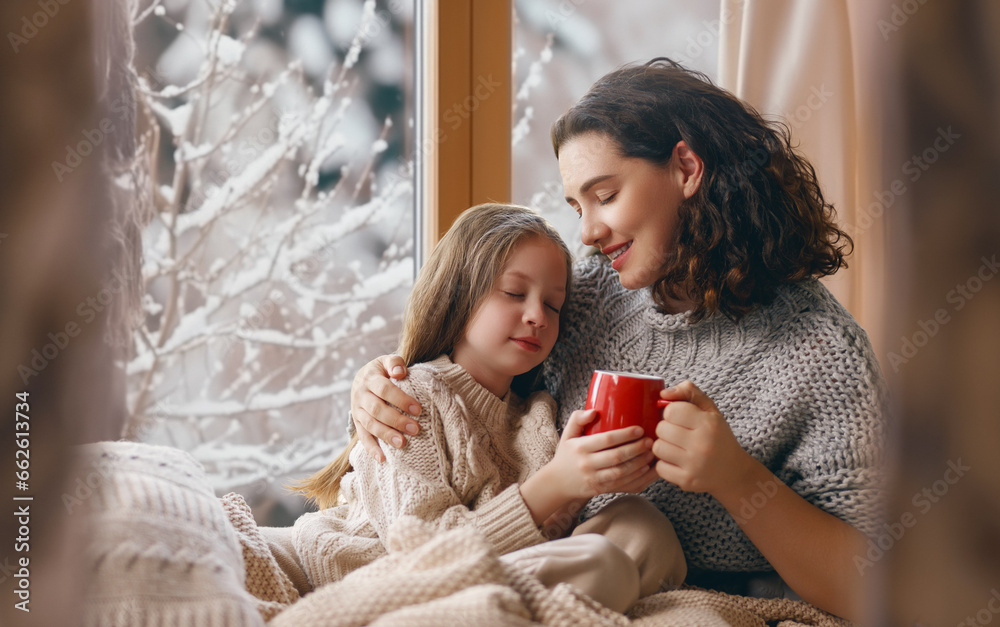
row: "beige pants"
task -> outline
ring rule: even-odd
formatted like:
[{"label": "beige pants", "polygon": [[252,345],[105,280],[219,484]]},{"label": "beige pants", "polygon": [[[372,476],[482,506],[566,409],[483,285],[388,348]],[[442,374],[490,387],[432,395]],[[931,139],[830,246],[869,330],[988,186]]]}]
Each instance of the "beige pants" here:
[{"label": "beige pants", "polygon": [[312,587],[297,555],[292,538],[293,527],[259,527],[259,530],[266,541],[281,570],[289,577],[300,596],[312,591]]},{"label": "beige pants", "polygon": [[668,519],[644,498],[632,494],[617,499],[593,517],[577,527],[570,536],[512,552],[501,557],[503,561],[517,566],[539,578],[547,586],[552,587],[559,583],[570,583],[592,598],[615,611],[624,612],[639,598],[655,593],[663,587],[675,587],[683,583],[688,569],[674,529]]}]

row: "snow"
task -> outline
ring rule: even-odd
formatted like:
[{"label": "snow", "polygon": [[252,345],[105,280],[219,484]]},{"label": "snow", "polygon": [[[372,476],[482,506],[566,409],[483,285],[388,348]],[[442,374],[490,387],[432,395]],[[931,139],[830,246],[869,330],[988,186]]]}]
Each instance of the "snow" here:
[{"label": "snow", "polygon": [[375,0],[365,0],[363,7],[363,12],[361,24],[357,31],[344,60],[344,67],[349,69],[354,67],[358,60],[361,50],[371,38],[373,32],[376,33],[381,30],[381,26],[374,23],[375,19]]},{"label": "snow", "polygon": [[248,488],[259,489],[292,469],[300,469],[298,474],[304,474],[301,469],[317,469],[325,465],[347,445],[348,438],[344,435],[338,439],[332,441],[310,437],[303,437],[283,445],[270,444],[266,446],[239,444],[224,440],[201,444],[192,448],[190,452],[205,468],[216,494],[238,491],[243,494],[251,492]]},{"label": "snow", "polygon": [[243,43],[225,35],[217,37],[215,52],[219,61],[224,66],[231,66],[237,64],[241,59],[246,47]]},{"label": "snow", "polygon": [[204,57],[203,45],[192,37],[177,36],[158,60],[156,66],[157,73],[172,86],[163,92],[164,97],[172,97],[183,92],[183,86],[193,82],[197,78],[200,65]]},{"label": "snow", "polygon": [[154,112],[165,121],[171,133],[176,137],[180,137],[184,135],[191,117],[193,106],[189,102],[172,109],[169,108],[156,101],[149,103]]},{"label": "snow", "polygon": [[224,401],[201,399],[182,404],[172,406],[161,414],[165,417],[186,417],[191,416],[202,417],[240,416],[251,412],[283,409],[310,402],[327,398],[333,395],[350,391],[351,381],[338,381],[324,386],[310,386],[300,389],[285,389],[275,393],[260,393],[247,401]]},{"label": "snow", "polygon": [[289,30],[289,49],[292,57],[301,61],[306,72],[311,76],[318,77],[324,76],[333,58],[322,21],[318,17],[310,15],[302,15],[293,22]]},{"label": "snow", "polygon": [[530,130],[530,124],[534,114],[534,110],[532,106],[527,106],[524,111],[523,115],[518,121],[512,130],[512,145],[517,145],[524,139],[527,137]]},{"label": "snow", "polygon": [[374,331],[383,329],[387,327],[387,322],[383,316],[375,315],[367,322],[361,325],[361,333],[368,334]]},{"label": "snow", "polygon": [[160,185],[159,190],[165,201],[169,203],[173,203],[175,198],[174,191],[173,187],[166,185]]},{"label": "snow", "polygon": [[[184,34],[164,37],[159,51],[146,49],[138,58],[148,59],[157,76],[143,83],[140,96],[153,112],[164,138],[177,144],[159,155],[161,167],[151,177],[158,202],[143,232],[143,323],[126,370],[130,418],[146,441],[183,447],[203,463],[215,489],[281,490],[279,477],[318,470],[345,444],[343,418],[356,365],[392,348],[405,296],[413,277],[411,208],[413,197],[412,169],[401,168],[399,150],[413,128],[392,128],[401,110],[375,117],[370,100],[374,83],[394,84],[405,76],[401,35],[388,26],[389,12],[370,1],[328,0],[321,18],[306,9],[287,9],[281,0],[250,0],[228,4],[167,0],[164,13],[148,15],[162,26],[184,23]],[[266,37],[252,30],[258,23],[287,24],[287,50],[271,28]],[[330,16],[339,12],[356,15],[350,29],[331,31]],[[342,178],[336,187],[318,188],[324,172],[336,169]],[[220,11],[232,11],[225,34],[212,30]],[[342,68],[334,61],[334,48],[349,58]]]},{"label": "snow", "polygon": [[302,296],[295,301],[298,306],[300,311],[306,316],[310,318],[313,317],[314,313],[315,300],[306,296]]},{"label": "snow", "polygon": [[283,0],[254,0],[254,5],[257,10],[257,14],[265,25],[274,25],[278,23],[282,17],[283,7]]},{"label": "snow", "polygon": [[552,60],[552,51],[553,37],[549,36],[546,42],[546,45],[541,52],[538,59],[530,64],[528,76],[523,82],[516,95],[515,100],[520,101],[527,100],[532,89],[542,83],[544,66]]},{"label": "snow", "polygon": [[373,80],[386,85],[397,85],[406,81],[406,53],[403,47],[403,42],[397,39],[390,39],[380,38],[377,46],[373,46],[369,55],[370,73]]},{"label": "snow", "polygon": [[163,311],[162,305],[161,305],[152,298],[149,294],[145,294],[143,298],[143,309],[146,314],[153,316],[157,315]]},{"label": "snow", "polygon": [[219,216],[225,209],[241,199],[258,184],[267,173],[289,154],[291,148],[284,143],[277,143],[264,150],[262,154],[247,165],[242,171],[227,180],[220,190],[208,196],[194,211],[178,216],[175,226],[177,233],[183,233],[194,228],[201,228]]},{"label": "snow", "polygon": [[389,292],[410,282],[413,276],[413,259],[408,257],[391,264],[385,271],[372,275],[363,284],[359,284],[352,293],[358,299],[372,298]]},{"label": "snow", "polygon": [[192,340],[212,331],[212,327],[209,323],[208,316],[210,312],[207,308],[203,306],[187,313],[179,319],[176,327],[172,330],[166,343],[162,346],[161,351],[167,353],[175,351],[180,347]]},{"label": "snow", "polygon": [[349,47],[361,24],[363,12],[363,6],[355,0],[326,0],[323,14],[325,27],[333,42],[338,48],[345,49]]}]

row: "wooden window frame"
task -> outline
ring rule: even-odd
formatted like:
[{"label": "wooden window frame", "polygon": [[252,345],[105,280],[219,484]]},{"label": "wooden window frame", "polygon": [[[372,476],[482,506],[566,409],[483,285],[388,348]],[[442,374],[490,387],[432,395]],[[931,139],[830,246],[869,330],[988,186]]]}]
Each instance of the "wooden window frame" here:
[{"label": "wooden window frame", "polygon": [[430,250],[462,211],[473,205],[488,201],[509,202],[511,193],[512,47],[513,0],[417,0],[417,147],[415,159],[417,192],[417,265],[422,265],[426,251]]}]

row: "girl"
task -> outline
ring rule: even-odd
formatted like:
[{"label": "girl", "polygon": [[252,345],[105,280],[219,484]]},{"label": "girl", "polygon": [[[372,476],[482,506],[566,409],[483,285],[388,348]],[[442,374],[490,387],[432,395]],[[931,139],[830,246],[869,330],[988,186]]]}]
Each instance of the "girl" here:
[{"label": "girl", "polygon": [[[560,422],[584,400],[592,368],[635,370],[679,383],[663,397],[675,401],[665,409],[653,450],[660,479],[642,494],[671,518],[692,569],[692,583],[742,593],[753,590],[757,575],[769,573],[808,602],[835,614],[858,620],[865,572],[855,559],[865,552],[866,537],[879,531],[880,470],[884,436],[881,373],[866,334],[818,280],[840,269],[852,240],[834,224],[833,207],[824,199],[811,164],[792,148],[787,127],[765,121],[751,106],[670,60],[658,59],[610,72],[553,125],[552,137],[568,204],[582,218],[582,241],[603,252],[574,267],[574,294],[565,311],[562,340],[545,367],[546,387],[560,403]],[[372,361],[356,378],[351,410],[360,427],[388,441],[413,422],[375,397],[404,409],[414,401],[380,383],[388,373],[400,378],[406,371],[395,357]],[[600,510],[611,498],[602,494],[586,506],[583,519]],[[361,440],[369,447],[374,441],[366,431]]]},{"label": "girl", "polygon": [[[612,609],[623,611],[640,596],[657,591],[663,579],[678,585],[687,570],[673,531],[665,517],[638,498],[611,509],[571,537],[527,552],[519,551],[547,540],[539,528],[566,509],[599,493],[640,491],[655,479],[651,442],[638,427],[581,437],[594,412],[573,412],[560,440],[555,429],[555,405],[548,393],[535,393],[522,400],[559,336],[559,316],[570,285],[571,255],[556,232],[534,212],[517,206],[486,204],[465,211],[429,256],[408,301],[399,351],[411,373],[399,387],[421,404],[420,433],[410,438],[407,450],[388,449],[386,464],[377,463],[357,444],[356,434],[344,454],[298,488],[325,509],[300,517],[294,528],[293,547],[313,587],[335,580],[386,553],[382,541],[389,526],[403,515],[414,515],[445,528],[475,524],[504,558],[532,572],[547,585],[568,581]],[[649,553],[672,553],[673,560],[646,560]]]}]

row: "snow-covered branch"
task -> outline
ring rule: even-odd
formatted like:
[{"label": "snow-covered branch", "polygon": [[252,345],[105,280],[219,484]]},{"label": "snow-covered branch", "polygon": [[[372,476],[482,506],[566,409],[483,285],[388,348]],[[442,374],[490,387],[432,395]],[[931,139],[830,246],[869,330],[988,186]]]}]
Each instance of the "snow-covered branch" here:
[{"label": "snow-covered branch", "polygon": [[[356,33],[322,75],[314,74],[309,61],[293,57],[287,50],[330,45],[323,39],[276,43],[253,2],[162,3],[152,0],[133,10],[134,28],[149,28],[158,20],[178,33],[145,56],[156,60],[152,68],[136,68],[138,108],[147,126],[140,143],[154,209],[143,234],[144,322],[136,332],[133,353],[127,366],[129,414],[127,434],[188,449],[228,486],[316,470],[343,443],[347,398],[353,373],[372,356],[394,349],[403,301],[412,281],[412,179],[396,175],[408,169],[400,150],[401,112],[375,117],[364,95],[372,80],[366,76],[366,47],[394,34],[373,0],[362,5]],[[316,35],[307,28],[290,28],[297,38]]]}]

